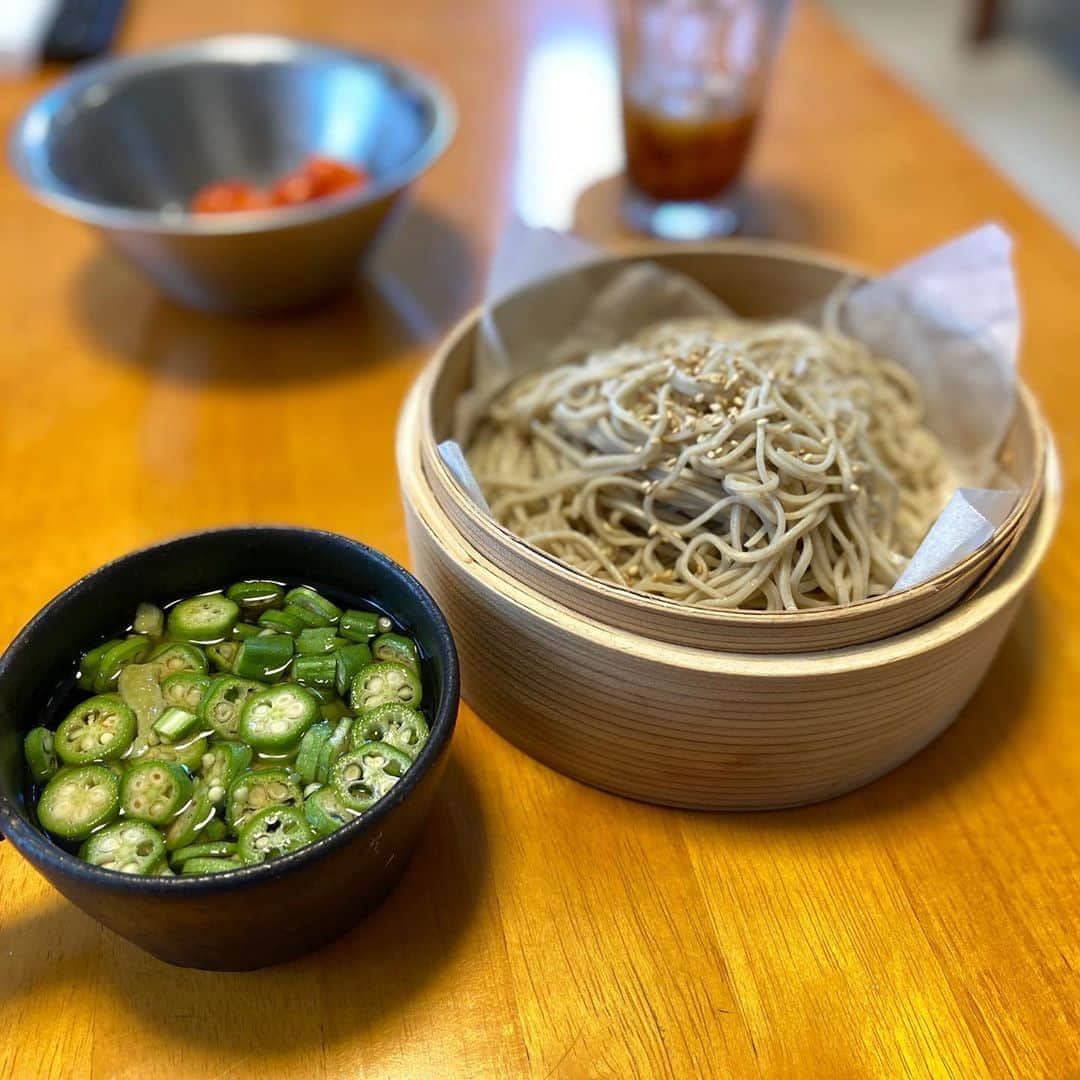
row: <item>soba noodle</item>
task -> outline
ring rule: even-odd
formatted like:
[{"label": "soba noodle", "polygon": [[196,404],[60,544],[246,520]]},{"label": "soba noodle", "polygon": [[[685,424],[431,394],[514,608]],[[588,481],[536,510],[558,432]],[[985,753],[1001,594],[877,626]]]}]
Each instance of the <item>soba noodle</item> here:
[{"label": "soba noodle", "polygon": [[497,398],[479,423],[466,455],[497,520],[526,541],[587,574],[641,592],[700,607],[793,610],[845,604],[882,594],[891,587],[943,505],[946,470],[940,444],[923,425],[921,389],[901,367],[832,329],[822,331],[792,320],[773,323],[696,319],[659,325],[628,344],[516,381]]}]

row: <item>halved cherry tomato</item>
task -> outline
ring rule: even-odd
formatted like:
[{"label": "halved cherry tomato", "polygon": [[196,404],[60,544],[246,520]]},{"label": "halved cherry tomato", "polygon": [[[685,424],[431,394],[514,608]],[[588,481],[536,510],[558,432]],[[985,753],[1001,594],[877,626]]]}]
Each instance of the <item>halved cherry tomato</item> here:
[{"label": "halved cherry tomato", "polygon": [[271,191],[271,201],[274,206],[285,206],[298,205],[311,201],[316,195],[310,178],[303,171],[297,171],[286,176],[275,184]]},{"label": "halved cherry tomato", "polygon": [[191,211],[198,213],[222,213],[263,209],[270,205],[266,195],[252,184],[241,180],[228,180],[206,186],[196,193],[191,203]]},{"label": "halved cherry tomato", "polygon": [[244,180],[228,180],[206,186],[195,195],[189,207],[193,213],[219,213],[301,205],[319,198],[333,195],[367,184],[370,178],[364,168],[326,157],[312,154],[301,167],[283,177],[266,192]]},{"label": "halved cherry tomato", "polygon": [[369,178],[367,173],[362,169],[334,159],[313,155],[308,158],[305,164],[305,171],[311,182],[315,198],[336,193],[366,184]]}]

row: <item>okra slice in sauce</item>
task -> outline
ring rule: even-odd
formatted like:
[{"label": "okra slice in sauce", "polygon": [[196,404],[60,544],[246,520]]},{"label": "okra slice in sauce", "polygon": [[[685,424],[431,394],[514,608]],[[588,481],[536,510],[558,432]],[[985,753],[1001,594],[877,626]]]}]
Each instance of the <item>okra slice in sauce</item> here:
[{"label": "okra slice in sauce", "polygon": [[53,732],[44,727],[38,727],[31,730],[24,738],[24,754],[34,782],[40,784],[46,781],[58,771],[59,763],[55,749]]},{"label": "okra slice in sauce", "polygon": [[201,842],[178,849],[171,853],[170,858],[175,867],[192,858],[227,858],[235,855],[237,851],[237,846],[236,842],[222,840],[214,842]]},{"label": "okra slice in sauce", "polygon": [[334,689],[337,666],[335,657],[331,655],[320,656],[310,655],[299,655],[294,658],[292,668],[292,676],[298,684],[310,687],[318,687],[329,690]]},{"label": "okra slice in sauce", "polygon": [[331,620],[310,609],[296,605],[288,604],[283,610],[285,614],[289,614],[301,624],[301,630],[305,628],[326,628],[332,625]]},{"label": "okra slice in sauce", "polygon": [[203,735],[199,735],[194,738],[175,745],[161,744],[148,747],[140,756],[139,760],[150,760],[161,761],[183,765],[190,773],[196,771],[207,748],[207,740]]},{"label": "okra slice in sauce", "polygon": [[381,741],[388,744],[415,758],[427,740],[429,733],[427,722],[419,711],[395,702],[390,702],[368,712],[354,724],[350,739],[354,748],[365,742]]},{"label": "okra slice in sauce", "polygon": [[389,702],[393,702],[415,707],[420,703],[422,694],[418,672],[406,665],[395,661],[385,661],[371,664],[363,668],[354,676],[350,693],[350,703],[357,712],[364,713]]},{"label": "okra slice in sauce", "polygon": [[347,697],[355,675],[364,667],[370,665],[373,661],[371,650],[366,644],[356,643],[339,648],[333,655],[335,660],[335,688],[338,695],[343,699]]},{"label": "okra slice in sauce", "polygon": [[239,618],[240,610],[238,604],[221,593],[213,593],[182,600],[169,609],[167,620],[168,632],[175,638],[198,644],[212,644],[226,638]]},{"label": "okra slice in sauce", "polygon": [[326,742],[330,737],[334,727],[333,723],[325,719],[317,722],[305,733],[301,741],[295,763],[295,769],[302,783],[309,784],[315,781],[320,753]]},{"label": "okra slice in sauce", "polygon": [[201,784],[196,784],[189,802],[168,825],[164,832],[166,848],[170,851],[181,849],[194,843],[204,830],[209,830],[215,821],[214,808],[208,797],[206,790]]},{"label": "okra slice in sauce", "polygon": [[115,760],[125,753],[135,738],[137,727],[135,714],[116,693],[93,696],[76,706],[59,725],[54,741],[55,748],[60,760],[67,764],[82,764],[91,762]]},{"label": "okra slice in sauce", "polygon": [[193,783],[186,770],[176,763],[154,760],[136,762],[130,765],[123,778],[120,791],[121,805],[127,817],[148,822],[152,825],[161,825],[170,821],[190,800],[193,792]]},{"label": "okra slice in sauce", "polygon": [[84,842],[79,851],[79,857],[94,865],[124,873],[147,875],[156,873],[165,855],[165,843],[160,833],[153,826],[140,821],[119,821],[95,833]]},{"label": "okra slice in sauce", "polygon": [[112,646],[101,659],[93,684],[94,691],[99,694],[107,691],[114,686],[119,675],[127,665],[139,662],[145,658],[152,648],[152,643],[149,638],[141,636],[133,636]]},{"label": "okra slice in sauce", "polygon": [[202,757],[199,770],[200,779],[212,803],[217,804],[223,803],[228,789],[233,780],[250,766],[253,755],[251,747],[243,743],[214,740]]},{"label": "okra slice in sauce", "polygon": [[78,688],[91,693],[94,688],[94,683],[101,665],[101,661],[111,648],[122,643],[123,639],[111,639],[85,652],[80,661],[77,679]]},{"label": "okra slice in sauce", "polygon": [[120,806],[120,780],[108,767],[95,764],[63,770],[55,775],[45,787],[37,805],[38,820],[44,829],[60,839],[76,841],[85,839],[97,829],[111,821],[117,816]]},{"label": "okra slice in sauce", "polygon": [[241,647],[242,641],[231,640],[208,646],[206,650],[207,657],[215,669],[222,672],[231,672]]},{"label": "okra slice in sauce", "polygon": [[233,670],[236,675],[246,678],[266,681],[284,672],[292,659],[294,649],[293,638],[284,634],[275,634],[268,636],[259,636],[247,639],[241,643],[234,662]]},{"label": "okra slice in sauce", "polygon": [[[379,614],[372,612],[364,612],[350,609],[343,613],[339,622],[339,632],[344,637],[358,643],[367,644],[381,632]],[[387,620],[386,631],[390,629],[389,620]]]},{"label": "okra slice in sauce", "polygon": [[302,793],[296,781],[285,769],[273,768],[248,770],[234,780],[226,796],[226,818],[234,830],[238,830],[252,815],[268,806],[299,806],[302,802]]},{"label": "okra slice in sauce", "polygon": [[238,869],[244,865],[239,859],[189,859],[180,870],[180,874],[223,874],[228,870]]},{"label": "okra slice in sauce", "polygon": [[241,711],[248,698],[264,689],[263,685],[255,681],[234,676],[224,675],[212,680],[208,687],[200,709],[201,718],[218,734],[228,739],[238,738]]},{"label": "okra slice in sauce", "polygon": [[333,789],[324,785],[306,798],[304,804],[304,814],[315,833],[320,837],[329,835],[354,818],[356,814],[346,809]]},{"label": "okra slice in sauce", "polygon": [[150,652],[147,661],[155,666],[160,681],[177,672],[187,671],[205,675],[208,670],[208,665],[204,652],[193,645],[182,642],[164,642]]},{"label": "okra slice in sauce", "polygon": [[206,857],[186,860],[181,869],[181,874],[207,874],[224,872],[239,868],[242,864],[238,858],[217,858]]},{"label": "okra slice in sauce", "polygon": [[316,768],[315,781],[321,784],[328,783],[332,767],[348,747],[351,729],[354,721],[351,717],[342,717],[335,726],[331,735],[323,745]]},{"label": "okra slice in sauce", "polygon": [[376,661],[396,661],[411,666],[419,673],[420,663],[418,652],[414,643],[410,638],[394,633],[387,633],[381,635],[374,640],[371,646],[372,655]]},{"label": "okra slice in sauce", "polygon": [[283,602],[285,591],[282,586],[274,582],[254,580],[235,583],[226,590],[226,597],[236,603],[247,618],[260,614],[266,610],[280,606]]},{"label": "okra slice in sauce", "polygon": [[285,596],[286,607],[292,607],[307,611],[318,617],[322,621],[321,625],[327,625],[338,622],[342,615],[342,610],[315,590],[305,586],[299,586],[288,591]]},{"label": "okra slice in sauce", "polygon": [[295,613],[275,609],[263,612],[257,620],[259,627],[295,637],[306,627],[306,623]]},{"label": "okra slice in sauce", "polygon": [[319,719],[319,702],[308,690],[297,684],[284,683],[263,690],[249,698],[244,705],[241,716],[239,732],[240,738],[258,752],[274,754],[283,752],[296,747],[307,729]]},{"label": "okra slice in sauce", "polygon": [[315,839],[315,834],[298,806],[272,806],[255,813],[239,831],[238,848],[240,857],[245,864],[256,864],[289,854]]},{"label": "okra slice in sauce", "polygon": [[169,706],[153,724],[153,730],[164,740],[170,743],[178,743],[195,732],[201,722],[196,714],[179,706]]},{"label": "okra slice in sauce", "polygon": [[211,682],[209,676],[189,671],[181,671],[168,676],[161,682],[160,687],[165,706],[179,707],[192,712],[198,712]]},{"label": "okra slice in sauce", "polygon": [[329,782],[345,809],[361,812],[370,808],[392,788],[411,766],[412,759],[400,750],[383,742],[369,742],[343,754],[332,767]]},{"label": "okra slice in sauce", "polygon": [[338,637],[333,626],[317,628],[306,628],[300,632],[295,641],[296,654],[317,656],[333,652],[335,648],[347,644],[346,639]]}]

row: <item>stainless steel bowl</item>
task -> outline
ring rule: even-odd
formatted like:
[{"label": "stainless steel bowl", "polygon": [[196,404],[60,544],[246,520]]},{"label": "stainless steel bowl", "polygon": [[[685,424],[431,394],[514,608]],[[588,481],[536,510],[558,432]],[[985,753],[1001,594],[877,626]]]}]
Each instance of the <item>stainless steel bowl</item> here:
[{"label": "stainless steel bowl", "polygon": [[[308,305],[347,286],[358,262],[401,193],[445,149],[454,128],[454,111],[448,95],[430,80],[396,64],[367,55],[276,36],[232,34],[88,66],[50,90],[27,110],[14,129],[10,151],[15,170],[36,196],[49,205],[95,227],[175,299],[198,308],[235,313],[255,313]],[[266,185],[295,167],[311,152],[364,164],[373,180],[361,190],[297,207],[231,214],[195,215],[183,211],[196,190],[210,182],[239,176]]]}]

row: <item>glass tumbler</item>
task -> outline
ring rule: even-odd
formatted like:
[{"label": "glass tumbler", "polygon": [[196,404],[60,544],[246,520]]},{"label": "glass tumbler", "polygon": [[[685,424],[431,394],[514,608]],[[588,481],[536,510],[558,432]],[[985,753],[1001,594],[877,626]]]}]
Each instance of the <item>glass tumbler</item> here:
[{"label": "glass tumbler", "polygon": [[773,61],[786,20],[789,0],[615,0],[626,171],[623,213],[631,227],[674,241],[730,235],[739,226],[733,188],[750,149]]}]

